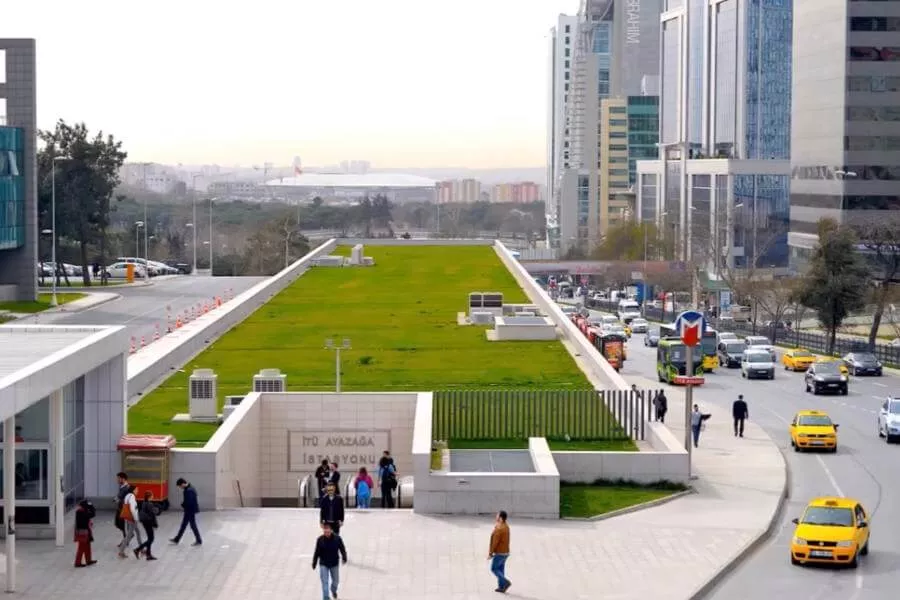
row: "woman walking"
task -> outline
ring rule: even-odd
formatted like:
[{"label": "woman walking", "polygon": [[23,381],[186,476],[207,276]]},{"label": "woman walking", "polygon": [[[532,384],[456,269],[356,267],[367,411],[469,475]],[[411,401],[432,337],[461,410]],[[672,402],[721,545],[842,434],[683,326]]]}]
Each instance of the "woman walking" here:
[{"label": "woman walking", "polygon": [[152,554],[152,545],[155,539],[155,534],[154,529],[158,527],[158,519],[157,521],[158,508],[152,503],[152,492],[148,491],[144,495],[144,499],[139,509],[139,520],[146,534],[146,540],[134,550],[135,557],[139,559],[142,552],[148,561],[157,560]]},{"label": "woman walking", "polygon": [[371,491],[374,484],[372,479],[365,467],[361,467],[357,475],[355,483],[357,502],[357,508],[366,509],[370,508]]}]

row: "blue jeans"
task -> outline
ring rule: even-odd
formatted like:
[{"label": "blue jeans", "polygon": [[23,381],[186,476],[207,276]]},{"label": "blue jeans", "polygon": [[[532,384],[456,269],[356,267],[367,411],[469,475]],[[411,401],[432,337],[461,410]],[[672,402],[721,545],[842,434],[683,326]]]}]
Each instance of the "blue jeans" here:
[{"label": "blue jeans", "polygon": [[507,587],[510,582],[505,576],[505,567],[508,556],[509,555],[503,554],[504,555],[496,554],[492,557],[491,568],[491,572],[497,577],[498,583],[498,588],[503,589]]},{"label": "blue jeans", "polygon": [[370,508],[370,503],[371,495],[362,495],[357,497],[357,508]]},{"label": "blue jeans", "polygon": [[692,425],[692,435],[695,448],[698,446],[700,435],[701,429],[701,425]]},{"label": "blue jeans", "polygon": [[184,512],[178,532],[173,539],[177,544],[180,541],[189,525],[195,538],[195,543],[202,544],[202,539],[196,523],[196,513]]},{"label": "blue jeans", "polygon": [[[322,596],[323,600],[329,600],[329,587],[332,594],[336,594],[338,589],[339,579],[339,566],[329,567],[320,564],[319,568],[319,572],[322,588]],[[329,584],[329,577],[330,579],[330,587]]]}]

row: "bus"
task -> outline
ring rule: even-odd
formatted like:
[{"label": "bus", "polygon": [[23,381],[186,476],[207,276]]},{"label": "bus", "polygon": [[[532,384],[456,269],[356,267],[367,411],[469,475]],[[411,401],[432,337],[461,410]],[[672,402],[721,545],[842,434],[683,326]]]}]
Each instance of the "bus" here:
[{"label": "bus", "polygon": [[[713,372],[718,365],[717,350],[717,332],[708,326],[702,337],[699,351],[702,355],[702,363],[704,372]],[[674,323],[660,325],[660,339],[667,338],[679,338],[676,328]]]},{"label": "bus", "polygon": [[674,384],[681,383],[679,379],[690,375],[695,378],[691,383],[698,385],[702,384],[704,374],[702,353],[695,353],[692,358],[693,365],[690,374],[687,370],[686,359],[687,349],[678,337],[660,339],[657,350],[657,373],[659,381]]}]

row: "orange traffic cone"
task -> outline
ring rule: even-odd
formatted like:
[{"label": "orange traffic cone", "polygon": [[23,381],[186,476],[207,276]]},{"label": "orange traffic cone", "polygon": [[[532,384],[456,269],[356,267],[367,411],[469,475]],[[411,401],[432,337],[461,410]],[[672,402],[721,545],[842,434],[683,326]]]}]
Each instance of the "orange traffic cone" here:
[{"label": "orange traffic cone", "polygon": [[135,348],[136,342],[135,337],[132,336],[131,339],[130,353],[132,354],[136,352],[136,346]]},{"label": "orange traffic cone", "polygon": [[182,322],[181,317],[178,317],[176,321],[176,329],[182,327]]},{"label": "orange traffic cone", "polygon": [[141,339],[141,348],[143,348],[146,346],[145,337],[146,336],[142,336]]},{"label": "orange traffic cone", "polygon": [[221,306],[222,302],[220,297],[216,297],[215,300],[215,306],[217,307]]},{"label": "orange traffic cone", "polygon": [[155,341],[159,340],[160,336],[159,331],[159,325],[156,325],[155,328],[154,334],[153,341]]}]

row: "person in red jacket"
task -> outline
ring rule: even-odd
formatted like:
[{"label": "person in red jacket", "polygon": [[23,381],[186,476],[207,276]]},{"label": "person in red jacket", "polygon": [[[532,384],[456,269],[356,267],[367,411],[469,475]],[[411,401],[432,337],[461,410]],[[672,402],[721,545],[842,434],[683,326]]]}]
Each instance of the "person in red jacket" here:
[{"label": "person in red jacket", "polygon": [[91,547],[91,542],[93,541],[92,528],[92,519],[97,515],[94,507],[88,500],[82,500],[79,504],[75,512],[75,523],[74,540],[77,546],[74,566],[78,568],[92,565],[98,562],[92,558]]}]

